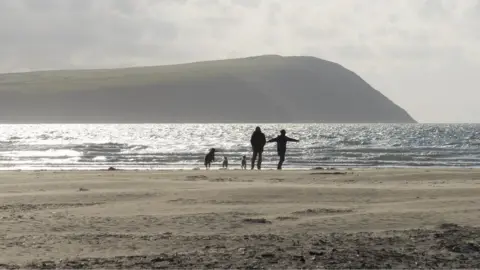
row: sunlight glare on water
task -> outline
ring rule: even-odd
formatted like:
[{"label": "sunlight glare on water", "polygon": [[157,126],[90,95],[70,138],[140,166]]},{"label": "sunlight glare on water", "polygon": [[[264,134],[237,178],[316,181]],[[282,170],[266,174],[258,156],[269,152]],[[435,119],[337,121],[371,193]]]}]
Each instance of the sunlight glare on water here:
[{"label": "sunlight glare on water", "polygon": [[[232,168],[239,168],[242,155],[251,155],[249,139],[256,125],[250,124],[64,124],[49,124],[47,125],[0,125],[0,169],[8,170],[21,169],[104,169],[110,166],[126,169],[190,169],[203,166],[203,158],[208,149],[213,147],[217,149],[217,168],[223,155],[229,157]],[[327,167],[408,167],[428,166],[449,167],[480,167],[480,138],[479,125],[460,124],[456,125],[396,124],[265,124],[261,126],[268,139],[278,135],[280,129],[286,129],[289,137],[301,139],[301,143],[289,143],[285,168],[298,169],[322,166]],[[268,144],[265,150],[264,159],[264,168],[274,168],[277,160],[275,144]]]}]

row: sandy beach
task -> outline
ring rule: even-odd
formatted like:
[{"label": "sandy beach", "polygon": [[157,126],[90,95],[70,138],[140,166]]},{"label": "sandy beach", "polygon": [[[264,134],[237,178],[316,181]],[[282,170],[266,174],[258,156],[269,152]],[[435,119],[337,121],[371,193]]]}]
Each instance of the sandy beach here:
[{"label": "sandy beach", "polygon": [[470,169],[363,169],[359,170],[259,171],[120,171],[0,172],[0,268],[227,268],[424,268],[480,268],[480,229],[474,226],[480,224],[480,170]]}]

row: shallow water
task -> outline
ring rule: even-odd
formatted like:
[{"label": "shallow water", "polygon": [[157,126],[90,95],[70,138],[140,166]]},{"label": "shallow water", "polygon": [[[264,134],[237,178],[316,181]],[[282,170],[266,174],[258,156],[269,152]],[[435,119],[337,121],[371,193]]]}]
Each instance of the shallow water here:
[{"label": "shallow water", "polygon": [[[110,166],[123,169],[190,169],[202,166],[205,153],[209,148],[214,147],[218,149],[216,167],[220,167],[222,157],[227,155],[231,168],[240,168],[241,155],[250,155],[249,138],[256,125],[251,124],[79,124],[48,124],[44,125],[0,125],[0,169],[6,170],[55,169],[104,169]],[[287,129],[287,135],[301,140],[301,143],[289,143],[285,169],[299,169],[317,167],[461,167],[480,167],[480,125],[472,124],[329,124],[266,124],[260,125],[268,138],[274,138],[282,128]],[[274,168],[277,159],[275,144],[268,144],[264,154],[264,168]]]}]

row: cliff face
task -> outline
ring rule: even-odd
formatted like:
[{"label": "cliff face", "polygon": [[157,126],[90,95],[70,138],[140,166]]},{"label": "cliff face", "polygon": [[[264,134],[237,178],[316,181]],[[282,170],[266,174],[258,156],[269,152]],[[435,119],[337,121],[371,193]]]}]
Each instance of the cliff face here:
[{"label": "cliff face", "polygon": [[416,122],[405,111],[370,86],[357,75],[337,64],[312,57],[259,56],[241,59],[214,61],[167,66],[100,70],[52,71],[0,75],[0,122],[19,123],[51,122],[66,123],[77,122],[90,123],[101,122],[160,123],[164,122],[195,123],[285,122],[348,123],[389,123],[396,122],[409,123]]}]

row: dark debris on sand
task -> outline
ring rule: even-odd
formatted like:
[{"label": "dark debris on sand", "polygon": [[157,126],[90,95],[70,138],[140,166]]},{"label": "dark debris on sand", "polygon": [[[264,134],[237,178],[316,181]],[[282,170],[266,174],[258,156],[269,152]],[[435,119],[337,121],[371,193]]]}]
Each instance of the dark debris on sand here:
[{"label": "dark debris on sand", "polygon": [[[108,269],[160,269],[169,268],[194,269],[229,268],[252,269],[311,269],[315,268],[340,269],[354,268],[359,269],[386,269],[393,268],[422,269],[480,268],[480,228],[458,226],[454,224],[445,224],[434,230],[420,230],[396,231],[377,233],[341,233],[310,235],[257,235],[229,236],[224,235],[202,236],[173,236],[163,239],[159,244],[166,244],[170,241],[181,242],[185,247],[183,252],[142,256],[126,256],[103,258],[76,258],[60,261],[38,261],[23,265],[0,265],[0,268],[70,269],[77,268],[95,269],[99,268]],[[210,248],[216,245],[222,248]]]}]

